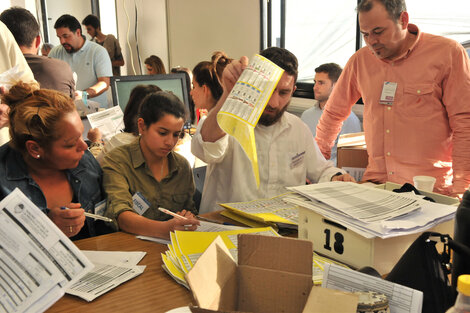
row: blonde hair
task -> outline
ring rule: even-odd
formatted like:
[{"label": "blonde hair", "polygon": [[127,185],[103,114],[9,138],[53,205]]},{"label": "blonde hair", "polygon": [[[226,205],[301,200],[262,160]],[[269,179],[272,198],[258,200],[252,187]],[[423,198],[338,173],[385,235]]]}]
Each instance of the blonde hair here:
[{"label": "blonde hair", "polygon": [[6,103],[10,108],[9,117],[11,139],[10,144],[13,148],[24,154],[26,151],[25,143],[29,140],[35,140],[42,148],[48,148],[50,144],[62,135],[56,132],[57,124],[65,114],[75,111],[75,106],[72,99],[57,91],[45,89],[38,89],[37,85],[20,82],[11,88],[9,92],[2,96],[2,102]]}]

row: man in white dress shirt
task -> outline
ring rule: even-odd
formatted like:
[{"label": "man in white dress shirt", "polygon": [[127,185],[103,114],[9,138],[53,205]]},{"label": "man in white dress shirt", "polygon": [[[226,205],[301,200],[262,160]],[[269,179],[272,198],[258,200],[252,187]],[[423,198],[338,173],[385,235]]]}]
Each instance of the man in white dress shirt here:
[{"label": "man in white dress shirt", "polygon": [[317,146],[307,126],[297,117],[289,113],[285,112],[295,89],[295,84],[297,76],[297,58],[290,52],[284,48],[271,47],[259,53],[285,70],[255,128],[255,136],[260,178],[259,188],[257,187],[250,160],[246,155],[239,143],[232,137],[226,134],[219,126],[216,119],[217,114],[241,73],[248,63],[248,59],[244,57],[228,65],[223,74],[223,79],[224,92],[214,108],[209,113],[206,119],[200,122],[196,133],[192,140],[192,151],[195,156],[208,164],[200,208],[200,214],[221,209],[216,203],[247,201],[262,198],[269,198],[286,192],[286,187],[305,184],[306,179],[315,183],[325,181],[338,180],[353,181],[353,178],[324,159]]}]

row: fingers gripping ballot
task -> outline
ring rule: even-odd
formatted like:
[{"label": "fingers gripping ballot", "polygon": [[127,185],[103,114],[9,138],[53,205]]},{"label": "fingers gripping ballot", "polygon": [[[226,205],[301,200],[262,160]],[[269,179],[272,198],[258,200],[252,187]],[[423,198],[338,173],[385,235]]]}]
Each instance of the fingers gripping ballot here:
[{"label": "fingers gripping ballot", "polygon": [[229,92],[231,91],[241,74],[248,64],[248,59],[245,55],[238,60],[235,60],[230,63],[225,69],[222,78],[224,87],[224,91]]}]

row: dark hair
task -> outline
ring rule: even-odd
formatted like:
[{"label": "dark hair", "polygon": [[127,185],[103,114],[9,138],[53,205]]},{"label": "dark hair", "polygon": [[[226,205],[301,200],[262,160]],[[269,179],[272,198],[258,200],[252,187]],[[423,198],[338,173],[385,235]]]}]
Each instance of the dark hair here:
[{"label": "dark hair", "polygon": [[32,44],[35,38],[39,35],[40,31],[39,25],[37,21],[33,15],[27,10],[23,8],[17,7],[13,7],[3,11],[0,15],[0,19],[7,27],[10,30],[19,46],[30,47]]},{"label": "dark hair", "polygon": [[166,74],[165,66],[164,65],[162,61],[158,56],[152,55],[151,56],[146,59],[145,59],[144,63],[151,66],[155,70],[156,74]]},{"label": "dark hair", "polygon": [[138,130],[137,121],[141,103],[144,98],[149,94],[153,92],[161,91],[160,87],[153,85],[138,85],[132,89],[126,107],[125,107],[123,120],[125,125],[124,132],[132,133],[137,136],[139,132]]},{"label": "dark hair", "polygon": [[[191,70],[187,68],[178,66],[173,68],[172,68],[170,72],[173,73],[184,73],[186,78],[186,82],[188,91],[188,95],[191,90],[192,83],[191,78],[193,75]],[[191,122],[195,122],[196,117],[195,112],[195,105],[193,100],[192,97],[189,97],[189,108],[190,112]]]},{"label": "dark hair", "polygon": [[268,59],[283,69],[288,74],[294,77],[294,83],[296,82],[298,74],[298,62],[296,56],[286,49],[277,47],[271,47],[261,51],[260,55]]},{"label": "dark hair", "polygon": [[210,63],[209,61],[203,61],[199,63],[194,67],[193,72],[194,78],[199,85],[202,86],[206,85],[211,92],[212,96],[216,101],[219,100],[223,92],[223,89],[221,81],[223,71],[228,64],[232,62],[233,59],[228,58],[226,54],[220,51],[217,51],[213,53]]},{"label": "dark hair", "polygon": [[9,118],[10,127],[9,131],[11,137],[10,146],[24,154],[26,151],[25,143],[29,140],[35,140],[41,147],[48,148],[52,142],[60,138],[62,134],[56,132],[57,125],[65,114],[75,111],[75,105],[72,99],[59,91],[46,89],[40,89],[36,84],[27,84],[20,82],[12,87],[7,94],[2,95],[2,102],[4,102],[10,107]]},{"label": "dark hair", "polygon": [[398,21],[402,12],[406,12],[407,11],[405,0],[362,0],[358,5],[356,9],[357,13],[364,12],[369,12],[372,8],[375,3],[379,3],[383,5],[388,13],[390,18],[394,21]]},{"label": "dark hair", "polygon": [[82,30],[81,26],[79,22],[75,17],[68,14],[65,14],[60,17],[57,20],[54,25],[54,29],[63,28],[61,27],[69,28],[70,31],[74,32],[78,29],[80,29],[80,35],[82,35]]},{"label": "dark hair", "polygon": [[148,128],[152,124],[158,122],[164,115],[169,114],[173,115],[177,118],[182,118],[184,121],[185,115],[185,109],[184,105],[179,98],[170,92],[162,91],[154,92],[147,95],[143,100],[141,104],[139,115],[140,118],[143,118],[145,124]]},{"label": "dark hair", "polygon": [[101,28],[100,27],[100,22],[99,18],[96,15],[90,14],[84,18],[82,22],[82,24],[86,26],[90,25],[95,29]]},{"label": "dark hair", "polygon": [[332,83],[336,83],[341,74],[342,70],[342,69],[338,64],[334,63],[327,63],[319,66],[320,67],[315,68],[315,72],[318,73],[327,73],[329,78],[332,82]]}]

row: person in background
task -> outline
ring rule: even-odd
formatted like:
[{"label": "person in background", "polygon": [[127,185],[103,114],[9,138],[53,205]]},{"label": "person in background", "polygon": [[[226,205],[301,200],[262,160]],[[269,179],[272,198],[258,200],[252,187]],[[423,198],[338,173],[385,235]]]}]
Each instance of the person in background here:
[{"label": "person in background", "polygon": [[[37,83],[34,78],[34,76],[12,34],[5,24],[0,21],[0,74],[1,74],[16,67],[16,69],[20,76],[19,80],[28,83]],[[0,145],[2,145],[10,140],[8,128],[8,106],[0,102]],[[6,86],[0,85],[0,95],[4,94],[7,90]]]},{"label": "person in background", "polygon": [[351,108],[361,96],[365,104],[363,122],[369,162],[362,180],[382,183],[389,181],[401,184],[412,183],[415,175],[425,175],[437,178],[434,191],[457,196],[463,193],[470,184],[470,108],[467,101],[470,97],[470,61],[462,45],[450,39],[421,32],[416,25],[409,23],[405,0],[364,0],[357,6],[359,26],[367,46],[357,51],[349,60],[327,102],[316,131],[316,139],[323,154],[328,158],[341,127],[341,123],[350,115]]},{"label": "person in background", "polygon": [[79,100],[83,95],[86,91],[86,96],[94,101],[99,102],[102,107],[108,107],[106,91],[107,91],[110,83],[110,76],[112,76],[112,68],[110,59],[106,49],[96,43],[88,41],[82,34],[81,26],[78,20],[71,15],[65,14],[58,18],[54,25],[58,37],[60,41],[61,45],[55,47],[49,52],[49,57],[60,59],[68,63],[77,76],[76,86],[78,90],[75,94]]},{"label": "person in background", "polygon": [[104,194],[102,190],[102,172],[98,163],[87,149],[87,144],[82,140],[83,126],[72,99],[57,91],[46,89],[38,89],[36,85],[19,83],[2,96],[2,101],[10,107],[9,117],[11,141],[0,147],[0,198],[4,198],[17,187],[40,208],[65,234],[73,239],[79,239],[107,232],[104,223],[84,217],[84,211],[95,213],[95,208],[99,208],[100,202],[104,205]]},{"label": "person in background", "polygon": [[[193,76],[192,72],[189,68],[177,66],[173,68],[169,71],[172,73],[185,73],[188,92],[189,96],[190,95],[192,88],[192,82]],[[189,107],[190,111],[191,123],[193,123],[196,121],[195,108],[194,102],[190,96],[189,99]]]},{"label": "person in background", "polygon": [[46,57],[47,57],[50,51],[50,50],[55,46],[50,43],[44,43],[41,48],[41,55],[45,56]]},{"label": "person in background", "polygon": [[111,60],[113,73],[114,76],[120,76],[120,67],[125,65],[119,42],[115,36],[111,34],[106,35],[102,33],[101,28],[100,21],[98,17],[91,14],[86,16],[82,23],[86,28],[87,32],[91,37],[93,41],[101,45],[107,50]]},{"label": "person in background", "polygon": [[166,74],[165,66],[164,65],[162,61],[158,56],[152,55],[151,56],[145,59],[144,63],[146,67],[147,73],[148,75],[165,74]]},{"label": "person in background", "polygon": [[49,89],[53,89],[61,92],[72,98],[75,98],[75,83],[72,71],[69,65],[64,61],[43,56],[38,55],[39,46],[41,41],[39,24],[33,15],[26,9],[18,7],[13,7],[3,11],[0,15],[0,19],[11,31],[36,79],[39,83],[41,88]]},{"label": "person in background", "polygon": [[[195,230],[199,224],[193,215],[197,213],[194,206],[193,197],[195,189],[191,168],[186,159],[172,151],[182,134],[185,114],[184,105],[175,95],[163,91],[153,92],[145,97],[141,105],[137,123],[140,136],[130,144],[121,146],[108,153],[104,158],[102,166],[104,173],[104,180],[103,185],[108,198],[106,215],[116,220],[118,229],[131,233],[148,236],[169,238],[170,231],[179,230]],[[159,206],[178,213],[188,219],[174,218],[158,210]]]},{"label": "person in background", "polygon": [[102,163],[105,154],[106,154],[115,148],[133,142],[139,135],[139,131],[137,123],[140,106],[144,97],[153,92],[162,91],[157,85],[138,85],[132,89],[129,98],[125,108],[123,117],[124,127],[123,132],[118,133],[110,139],[102,143],[102,133],[96,128],[90,130],[87,136],[92,143],[89,149],[99,162]]},{"label": "person in background", "polygon": [[198,120],[201,114],[204,116],[212,109],[220,98],[223,92],[221,81],[222,74],[226,66],[232,62],[232,59],[228,58],[225,52],[217,51],[212,54],[211,61],[203,61],[198,63],[193,70],[193,81],[192,79],[193,88],[191,91],[191,97],[195,104],[196,113]]},{"label": "person in background", "polygon": [[[308,125],[314,138],[316,134],[316,128],[326,103],[342,71],[341,67],[335,63],[327,63],[321,65],[315,69],[316,74],[314,80],[315,83],[314,88],[314,93],[315,101],[313,106],[305,111],[301,116],[302,121]],[[361,123],[357,116],[352,111],[349,116],[343,123],[341,131],[336,139],[335,144],[332,148],[330,160],[336,165],[337,161],[337,144],[339,135],[351,133],[361,132]]]},{"label": "person in background", "polygon": [[204,213],[219,210],[218,203],[248,201],[276,196],[286,192],[286,187],[305,184],[307,178],[313,183],[336,180],[355,181],[350,175],[335,167],[322,156],[307,126],[297,117],[286,111],[295,90],[298,68],[297,58],[289,51],[282,48],[272,47],[261,51],[261,55],[281,67],[284,71],[263,112],[254,130],[259,169],[260,183],[258,187],[252,171],[251,161],[235,138],[225,133],[219,126],[216,118],[218,113],[243,70],[248,65],[248,60],[245,56],[238,60],[232,61],[224,70],[222,79],[223,83],[223,92],[216,105],[200,123],[192,141],[192,151],[195,156],[208,164],[200,208],[200,212]]}]

